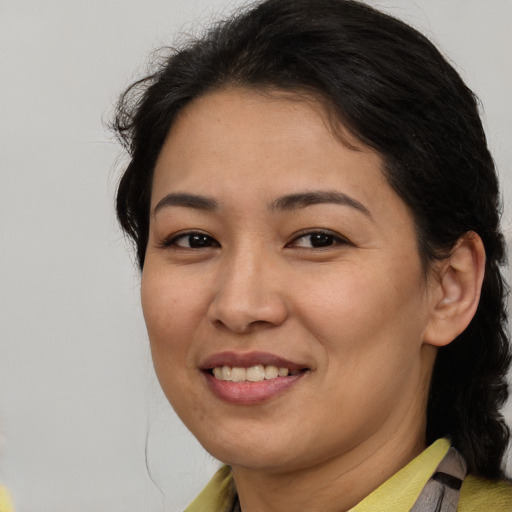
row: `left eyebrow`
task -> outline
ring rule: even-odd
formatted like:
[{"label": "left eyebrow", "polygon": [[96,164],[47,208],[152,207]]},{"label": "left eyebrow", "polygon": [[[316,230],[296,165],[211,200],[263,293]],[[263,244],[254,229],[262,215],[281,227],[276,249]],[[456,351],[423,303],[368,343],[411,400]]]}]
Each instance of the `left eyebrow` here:
[{"label": "left eyebrow", "polygon": [[287,211],[304,208],[312,205],[321,204],[334,204],[351,207],[359,211],[370,218],[372,218],[370,211],[359,201],[344,193],[330,190],[312,191],[287,195],[278,198],[272,203],[271,208],[277,211]]}]

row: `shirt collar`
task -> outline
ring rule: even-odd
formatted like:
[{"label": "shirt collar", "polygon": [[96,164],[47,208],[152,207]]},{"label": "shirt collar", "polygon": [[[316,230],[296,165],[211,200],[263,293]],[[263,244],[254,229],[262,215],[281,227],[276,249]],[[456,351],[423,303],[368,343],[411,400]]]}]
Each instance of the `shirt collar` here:
[{"label": "shirt collar", "polygon": [[[439,439],[403,468],[385,482],[348,512],[372,512],[376,510],[380,512],[390,512],[409,511],[418,497],[421,491],[450,447],[450,442],[446,439]],[[222,466],[199,495],[184,512],[230,512],[233,507],[236,495],[232,473],[228,466]]]}]

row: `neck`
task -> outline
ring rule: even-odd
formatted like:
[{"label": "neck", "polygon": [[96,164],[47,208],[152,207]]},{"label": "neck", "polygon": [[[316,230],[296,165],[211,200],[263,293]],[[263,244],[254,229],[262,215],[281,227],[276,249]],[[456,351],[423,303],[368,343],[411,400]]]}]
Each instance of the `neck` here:
[{"label": "neck", "polygon": [[[399,425],[397,430],[383,442],[376,439],[369,439],[343,454],[321,462],[315,466],[286,472],[276,472],[272,470],[256,470],[239,467],[233,467],[234,478],[243,512],[257,512],[263,510],[270,512],[282,511],[295,512],[306,510],[328,512],[341,512],[348,511],[425,449],[424,427],[425,422],[414,418],[422,418],[422,413],[418,415],[412,414]],[[411,432],[417,432],[417,436],[411,436]]]}]

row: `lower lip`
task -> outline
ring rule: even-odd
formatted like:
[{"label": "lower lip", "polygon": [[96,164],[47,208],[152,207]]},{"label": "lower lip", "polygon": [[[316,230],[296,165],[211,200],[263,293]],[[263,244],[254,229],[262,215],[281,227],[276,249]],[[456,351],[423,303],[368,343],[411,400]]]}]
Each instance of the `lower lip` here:
[{"label": "lower lip", "polygon": [[209,373],[204,373],[208,385],[213,394],[222,400],[231,403],[242,405],[253,405],[268,401],[284,392],[298,383],[307,372],[303,371],[295,375],[284,377],[279,377],[272,379],[255,382],[246,381],[242,382],[234,382],[221,380],[216,378]]}]

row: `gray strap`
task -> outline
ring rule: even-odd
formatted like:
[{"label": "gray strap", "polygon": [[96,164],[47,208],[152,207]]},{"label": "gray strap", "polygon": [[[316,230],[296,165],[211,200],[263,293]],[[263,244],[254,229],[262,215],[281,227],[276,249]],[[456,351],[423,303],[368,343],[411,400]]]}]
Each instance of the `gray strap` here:
[{"label": "gray strap", "polygon": [[460,490],[467,471],[465,461],[458,451],[451,447],[436,469],[432,476],[422,490],[417,500],[409,512],[456,512],[460,494]]}]

